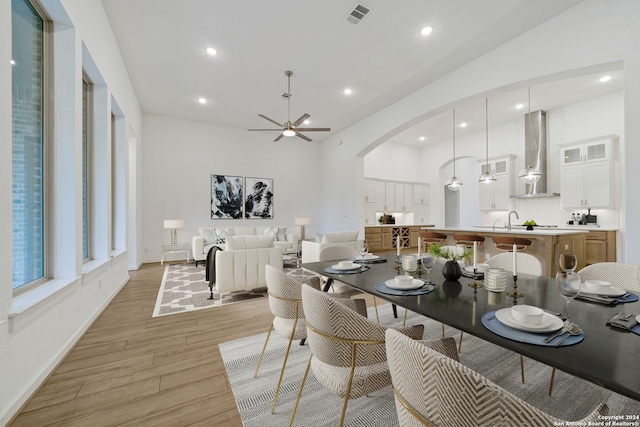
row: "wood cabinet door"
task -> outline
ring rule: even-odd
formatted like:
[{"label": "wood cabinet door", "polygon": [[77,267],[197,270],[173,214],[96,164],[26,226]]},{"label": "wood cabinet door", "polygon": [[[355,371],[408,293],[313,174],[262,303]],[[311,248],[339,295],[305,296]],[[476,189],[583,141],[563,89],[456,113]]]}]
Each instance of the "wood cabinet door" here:
[{"label": "wood cabinet door", "polygon": [[587,239],[585,242],[585,261],[586,265],[588,265],[607,261],[607,244],[606,240],[595,240]]}]

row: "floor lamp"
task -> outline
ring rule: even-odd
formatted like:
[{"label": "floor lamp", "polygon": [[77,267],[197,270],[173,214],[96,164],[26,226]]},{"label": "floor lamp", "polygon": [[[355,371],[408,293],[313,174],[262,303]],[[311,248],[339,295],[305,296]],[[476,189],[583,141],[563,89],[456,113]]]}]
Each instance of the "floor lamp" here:
[{"label": "floor lamp", "polygon": [[164,220],[163,225],[165,229],[170,229],[170,235],[171,237],[170,246],[177,246],[177,229],[185,227],[184,226],[184,221],[182,220]]},{"label": "floor lamp", "polygon": [[311,224],[311,218],[305,217],[298,217],[300,218],[295,218],[295,225],[299,225],[301,229],[301,241],[305,240],[305,226]]}]

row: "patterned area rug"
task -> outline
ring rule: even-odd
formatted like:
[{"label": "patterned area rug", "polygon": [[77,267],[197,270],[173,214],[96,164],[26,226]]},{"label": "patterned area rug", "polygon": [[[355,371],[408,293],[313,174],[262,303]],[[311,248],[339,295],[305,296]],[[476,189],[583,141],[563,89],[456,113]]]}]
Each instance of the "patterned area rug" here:
[{"label": "patterned area rug", "polygon": [[[267,297],[266,288],[260,288],[249,291],[222,294],[222,299],[219,294],[213,293],[214,299],[210,300],[210,293],[208,284],[205,280],[205,269],[203,265],[197,267],[193,264],[171,264],[166,266],[152,317],[155,317],[203,309],[252,300]],[[299,279],[305,277],[305,273],[301,269],[293,268],[284,268],[286,273]],[[310,274],[306,273],[308,279]]]},{"label": "patterned area rug", "polygon": [[[565,420],[577,420],[587,415],[600,403],[606,402],[610,407],[609,415],[640,415],[640,402],[629,399],[560,371],[556,373],[553,397],[547,395],[551,371],[550,367],[525,358],[526,385],[520,382],[519,358],[516,354],[465,333],[460,356],[462,363],[481,373],[513,394],[548,413]],[[219,344],[220,350],[242,420],[245,427],[276,427],[288,425],[300,384],[309,359],[309,345],[300,346],[298,341],[292,346],[274,415],[270,413],[272,402],[287,344],[287,340],[274,332],[271,336],[257,379],[252,377],[266,337],[265,333]],[[310,371],[295,419],[294,426],[332,427],[338,425],[343,400],[325,390]],[[398,422],[391,388],[387,387],[366,397],[349,401],[344,425],[351,427],[380,427],[397,426]],[[441,324],[410,312],[406,324],[425,323],[425,338],[439,338],[441,334]],[[401,323],[401,319],[393,319],[390,305],[379,306],[380,322],[388,325]],[[459,332],[447,326],[446,334],[458,340]],[[375,319],[375,314],[370,307],[368,316]],[[400,318],[405,310],[399,309]]]}]

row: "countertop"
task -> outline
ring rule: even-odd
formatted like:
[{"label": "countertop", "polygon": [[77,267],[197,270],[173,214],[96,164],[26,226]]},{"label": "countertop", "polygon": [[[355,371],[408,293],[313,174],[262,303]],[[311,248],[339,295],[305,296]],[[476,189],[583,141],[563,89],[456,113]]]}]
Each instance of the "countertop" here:
[{"label": "countertop", "polygon": [[462,228],[446,228],[448,227],[440,228],[429,228],[429,230],[448,232],[481,233],[486,234],[502,234],[527,235],[550,236],[556,236],[576,234],[582,234],[587,232],[590,230],[580,229],[569,229],[569,230],[557,228],[534,228],[534,230],[527,230],[523,227],[512,227],[512,231],[506,228],[496,227],[495,230],[490,226],[476,226],[478,227]]}]

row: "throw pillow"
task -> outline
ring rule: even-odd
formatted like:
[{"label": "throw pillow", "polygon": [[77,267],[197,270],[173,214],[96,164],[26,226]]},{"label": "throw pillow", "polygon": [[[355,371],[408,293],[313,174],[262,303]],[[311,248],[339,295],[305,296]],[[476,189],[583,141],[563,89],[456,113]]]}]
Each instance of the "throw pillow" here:
[{"label": "throw pillow", "polygon": [[276,241],[280,240],[279,237],[279,227],[265,227],[264,231],[264,235],[274,237],[272,238]]},{"label": "throw pillow", "polygon": [[203,239],[204,242],[204,246],[217,243],[217,236],[214,230],[214,229],[201,228],[200,230],[200,234]]},{"label": "throw pillow", "polygon": [[278,227],[278,234],[276,240],[281,241],[286,241],[286,227]]},{"label": "throw pillow", "polygon": [[216,238],[216,239],[215,243],[218,244],[225,243],[227,238],[231,236],[233,236],[233,231],[229,229],[221,229],[216,228],[214,231]]}]

